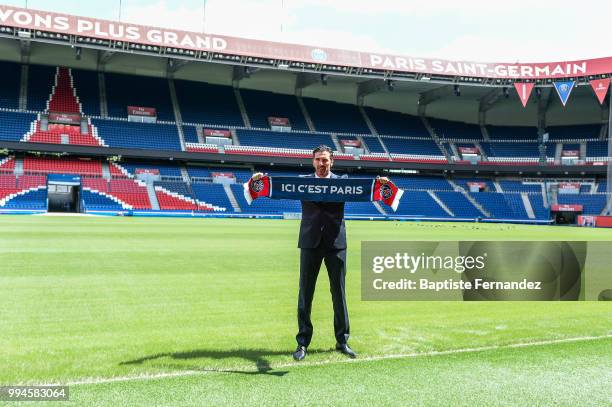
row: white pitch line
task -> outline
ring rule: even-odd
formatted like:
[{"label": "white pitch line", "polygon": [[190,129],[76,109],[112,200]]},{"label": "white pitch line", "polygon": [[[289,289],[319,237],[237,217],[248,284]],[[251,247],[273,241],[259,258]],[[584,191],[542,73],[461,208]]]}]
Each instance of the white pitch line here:
[{"label": "white pitch line", "polygon": [[[274,365],[270,370],[271,373],[280,368],[317,366],[341,363],[359,363],[391,359],[412,358],[434,356],[440,356],[467,353],[473,353],[486,351],[549,345],[574,342],[598,340],[612,338],[612,333],[599,336],[587,336],[516,343],[504,345],[494,345],[479,347],[415,353],[393,354],[364,357],[359,357],[355,359],[332,360],[312,362],[293,362]],[[240,372],[258,372],[258,369],[250,368],[239,367],[235,368],[230,368],[203,370],[186,370],[153,374],[145,374],[104,378],[84,378],[72,381],[61,383],[49,383],[44,385],[66,385],[70,386],[77,385],[103,384],[110,383],[143,380],[150,380],[208,374]]]}]

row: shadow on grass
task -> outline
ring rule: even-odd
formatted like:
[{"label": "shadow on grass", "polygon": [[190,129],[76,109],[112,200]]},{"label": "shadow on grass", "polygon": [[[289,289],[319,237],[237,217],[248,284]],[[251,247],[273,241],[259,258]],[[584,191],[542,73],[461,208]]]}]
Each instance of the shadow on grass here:
[{"label": "shadow on grass", "polygon": [[[192,367],[179,364],[167,364],[167,366],[179,369],[182,369],[241,374],[254,375],[264,374],[281,377],[290,372],[275,370],[269,365],[268,356],[288,355],[291,353],[284,351],[274,351],[263,349],[241,349],[237,350],[218,351],[216,350],[196,350],[184,352],[165,353],[161,353],[123,362],[119,365],[140,365],[146,362],[166,358],[177,361],[181,360],[208,359],[219,359],[240,358],[252,362],[257,370],[239,370],[223,369]],[[311,354],[333,352],[331,351],[314,351],[308,353]]]}]

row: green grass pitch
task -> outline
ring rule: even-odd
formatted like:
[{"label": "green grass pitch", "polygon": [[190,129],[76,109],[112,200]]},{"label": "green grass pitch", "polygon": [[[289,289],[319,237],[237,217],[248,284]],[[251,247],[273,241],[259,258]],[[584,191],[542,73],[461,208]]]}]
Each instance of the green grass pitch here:
[{"label": "green grass pitch", "polygon": [[313,309],[314,337],[307,360],[295,364],[290,355],[295,346],[298,276],[297,221],[254,220],[0,216],[0,384],[70,383],[70,402],[57,405],[371,405],[608,405],[612,404],[612,302],[507,302],[485,303],[432,302],[365,302],[360,300],[360,241],[365,240],[493,239],[508,240],[612,240],[612,231],[600,229],[483,224],[347,221],[349,244],[347,290],[352,335],[350,342],[360,357],[352,362],[333,351],[333,318],[326,271],[320,273]]}]

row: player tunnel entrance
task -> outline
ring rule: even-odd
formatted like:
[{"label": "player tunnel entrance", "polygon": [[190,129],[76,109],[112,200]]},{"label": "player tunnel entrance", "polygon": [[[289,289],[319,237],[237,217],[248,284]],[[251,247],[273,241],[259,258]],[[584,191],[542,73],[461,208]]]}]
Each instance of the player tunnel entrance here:
[{"label": "player tunnel entrance", "polygon": [[69,174],[49,174],[47,181],[48,203],[48,212],[68,212],[77,213],[82,212],[81,195],[81,177]]}]

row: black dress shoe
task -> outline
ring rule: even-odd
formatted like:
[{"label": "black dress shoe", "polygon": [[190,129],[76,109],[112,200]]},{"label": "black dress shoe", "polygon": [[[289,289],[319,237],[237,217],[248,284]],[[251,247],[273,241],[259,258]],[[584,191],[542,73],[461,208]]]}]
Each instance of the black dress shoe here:
[{"label": "black dress shoe", "polygon": [[299,361],[303,360],[305,357],[307,353],[306,348],[305,346],[298,346],[293,354],[293,356],[294,360]]},{"label": "black dress shoe", "polygon": [[344,354],[351,358],[355,358],[358,356],[357,355],[346,343],[344,344],[337,343],[336,346],[336,350],[343,354]]}]

